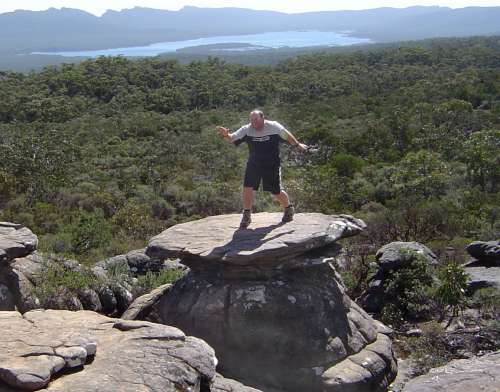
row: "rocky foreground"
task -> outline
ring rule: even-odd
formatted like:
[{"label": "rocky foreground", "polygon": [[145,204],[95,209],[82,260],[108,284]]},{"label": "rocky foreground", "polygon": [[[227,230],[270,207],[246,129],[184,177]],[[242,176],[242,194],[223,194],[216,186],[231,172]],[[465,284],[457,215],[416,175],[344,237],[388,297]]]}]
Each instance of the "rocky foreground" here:
[{"label": "rocky foreground", "polygon": [[146,252],[151,258],[179,257],[192,271],[158,299],[156,312],[162,323],[177,326],[188,333],[202,338],[214,347],[220,361],[219,368],[222,373],[263,390],[298,391],[384,391],[394,377],[397,369],[390,339],[383,333],[388,331],[362,310],[346,295],[344,286],[332,265],[331,255],[337,254],[340,248],[336,241],[360,233],[366,227],[363,222],[347,215],[331,216],[320,214],[297,214],[293,222],[280,224],[280,214],[262,213],[253,215],[252,225],[246,230],[239,230],[239,215],[216,216],[172,227],[151,240]]}]

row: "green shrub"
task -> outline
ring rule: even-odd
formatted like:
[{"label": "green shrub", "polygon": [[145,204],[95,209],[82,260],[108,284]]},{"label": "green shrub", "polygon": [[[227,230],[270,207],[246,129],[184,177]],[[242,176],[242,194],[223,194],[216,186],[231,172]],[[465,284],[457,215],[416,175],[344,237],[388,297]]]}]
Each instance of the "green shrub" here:
[{"label": "green shrub", "polygon": [[63,263],[53,260],[44,265],[41,272],[36,278],[36,285],[33,294],[43,303],[49,299],[52,296],[59,292],[60,289],[65,289],[71,293],[75,294],[80,290],[90,287],[99,283],[98,279],[96,277],[89,269],[82,267],[74,268],[66,266]]},{"label": "green shrub", "polygon": [[467,303],[467,299],[465,293],[468,281],[468,277],[464,269],[460,264],[453,262],[448,263],[440,266],[437,270],[437,276],[439,280],[435,285],[432,291],[433,298],[435,299],[440,306],[444,314],[447,310],[451,310],[453,316],[456,317],[458,315],[459,311],[464,309]]},{"label": "green shrub", "polygon": [[[387,322],[390,318],[394,322],[398,321],[402,322],[409,319],[414,320],[426,319],[430,316],[431,308],[431,302],[429,293],[433,284],[432,268],[429,265],[425,257],[413,251],[408,251],[412,260],[409,266],[390,272],[387,277],[385,286],[386,292],[385,298],[387,302],[382,311],[382,315],[386,314]],[[397,326],[398,324],[391,324]]]},{"label": "green shrub", "polygon": [[72,218],[72,221],[70,225],[66,227],[66,231],[68,231],[71,239],[72,252],[79,255],[88,253],[92,249],[102,247],[108,244],[112,237],[112,228],[105,218],[102,210],[98,209],[93,212],[88,212],[81,210],[77,211]]},{"label": "green shrub", "polygon": [[178,269],[165,269],[157,273],[149,271],[144,275],[137,277],[137,284],[140,288],[141,293],[139,295],[150,292],[154,289],[160,286],[165,284],[172,283],[181,278],[185,273],[185,271]]}]

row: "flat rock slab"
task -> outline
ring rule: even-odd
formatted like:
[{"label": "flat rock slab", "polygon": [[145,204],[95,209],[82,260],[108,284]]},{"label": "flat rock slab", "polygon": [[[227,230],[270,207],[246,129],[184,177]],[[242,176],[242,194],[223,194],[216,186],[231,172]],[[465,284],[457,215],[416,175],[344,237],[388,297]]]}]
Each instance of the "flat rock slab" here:
[{"label": "flat rock slab", "polygon": [[[22,314],[14,311],[0,313],[0,392],[15,390],[40,390],[64,392],[155,391],[199,391],[202,385],[208,386],[215,378],[216,360],[213,349],[200,339],[187,336],[178,328],[146,322],[113,319],[88,311],[35,310]],[[70,374],[63,369],[73,369]]]},{"label": "flat rock slab", "polygon": [[212,262],[227,265],[249,265],[259,261],[263,263],[279,261],[337,241],[343,238],[355,235],[362,231],[366,226],[364,222],[349,215],[326,215],[318,213],[302,213],[296,214],[293,221],[285,224],[281,223],[281,213],[260,213],[252,215],[252,224],[246,229],[239,229],[241,214],[214,216],[174,226],[151,239],[147,248],[146,252],[150,257],[162,259],[179,257],[191,267],[189,260]]},{"label": "flat rock slab", "polygon": [[443,391],[464,392],[471,392],[475,391],[488,392],[498,392],[500,389],[500,352],[486,355],[472,359],[455,360],[442,367],[432,369],[429,373],[416,378],[407,383],[403,392],[439,392]]},{"label": "flat rock slab", "polygon": [[469,285],[469,290],[473,292],[477,290],[482,288],[491,287],[496,288],[500,290],[500,267],[466,267],[465,271],[469,278],[468,287]]},{"label": "flat rock slab", "polygon": [[17,224],[5,222],[0,222],[0,265],[9,263],[11,261],[16,258],[26,256],[36,250],[38,240],[36,235],[34,234],[27,228]]}]

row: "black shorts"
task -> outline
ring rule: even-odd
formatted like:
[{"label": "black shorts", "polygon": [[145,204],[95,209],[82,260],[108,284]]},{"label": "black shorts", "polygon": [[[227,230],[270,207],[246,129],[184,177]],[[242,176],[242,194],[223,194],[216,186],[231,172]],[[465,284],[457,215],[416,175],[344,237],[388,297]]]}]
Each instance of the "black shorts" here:
[{"label": "black shorts", "polygon": [[269,192],[275,195],[279,194],[282,190],[281,185],[281,170],[280,166],[270,167],[262,167],[250,164],[247,163],[244,180],[244,187],[250,187],[258,191],[261,180],[263,184],[263,190]]}]

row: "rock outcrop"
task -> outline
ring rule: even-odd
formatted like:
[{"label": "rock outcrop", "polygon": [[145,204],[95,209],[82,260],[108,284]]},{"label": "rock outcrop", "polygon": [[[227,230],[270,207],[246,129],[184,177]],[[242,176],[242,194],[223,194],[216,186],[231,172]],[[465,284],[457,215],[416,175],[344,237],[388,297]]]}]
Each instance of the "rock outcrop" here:
[{"label": "rock outcrop", "polygon": [[126,272],[134,276],[142,275],[151,272],[158,272],[165,269],[183,269],[187,268],[175,260],[153,259],[146,254],[144,249],[136,249],[125,254],[119,255],[97,262],[92,269],[95,275],[105,277],[115,270]]},{"label": "rock outcrop", "polygon": [[140,321],[128,321],[108,318],[89,311],[82,311],[34,310],[22,315],[16,311],[0,312],[1,347],[0,356],[0,392],[18,390],[39,390],[67,392],[152,391],[200,391],[200,387],[209,389],[216,376],[216,359],[213,349],[200,339],[188,336],[177,328]]},{"label": "rock outcrop", "polygon": [[426,261],[429,265],[437,265],[437,257],[431,250],[424,245],[416,242],[393,242],[385,245],[376,252],[376,270],[369,282],[367,290],[363,293],[357,301],[367,312],[379,313],[386,302],[386,280],[391,272],[404,268],[408,268],[417,258],[421,258]]},{"label": "rock outcrop", "polygon": [[[36,251],[38,239],[28,228],[13,223],[0,222],[0,310],[17,310],[23,313],[34,309],[45,308],[65,310],[91,310],[115,317],[120,316],[131,304],[135,297],[142,293],[135,277],[149,272],[156,273],[166,269],[186,270],[185,266],[174,260],[161,260],[151,258],[145,254],[145,249],[139,249],[98,262],[90,271],[76,261],[53,256],[43,256]],[[47,282],[46,274],[71,276],[75,279],[84,279],[92,282],[77,289],[64,287],[52,287],[36,291]]]},{"label": "rock outcrop", "polygon": [[27,228],[21,225],[7,222],[0,222],[0,267],[1,267],[9,263],[14,259],[19,257],[23,257],[31,253],[36,249],[38,241],[37,237]]},{"label": "rock outcrop", "polygon": [[500,389],[500,351],[471,359],[454,360],[445,366],[432,369],[429,373],[416,378],[407,383],[402,392],[439,392],[443,391],[466,392],[478,391],[485,392],[498,392]]},{"label": "rock outcrop", "polygon": [[491,241],[485,242],[479,241],[475,241],[468,245],[466,249],[469,254],[476,260],[492,266],[496,266],[500,267],[500,241]]},{"label": "rock outcrop", "polygon": [[164,324],[177,326],[190,334],[204,339],[216,350],[222,374],[266,390],[305,391],[383,391],[395,376],[396,365],[390,340],[383,332],[387,332],[348,297],[340,278],[325,255],[338,248],[337,241],[360,232],[365,226],[363,222],[350,216],[329,216],[321,214],[296,214],[294,222],[280,224],[281,214],[261,213],[253,215],[253,223],[247,230],[238,230],[240,215],[217,216],[174,226],[150,240],[146,253],[153,258],[180,257],[182,263],[190,267],[190,272],[158,299],[159,317]]}]

